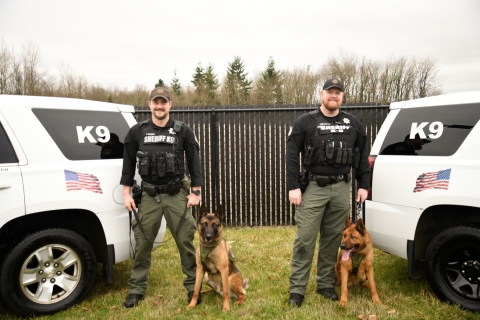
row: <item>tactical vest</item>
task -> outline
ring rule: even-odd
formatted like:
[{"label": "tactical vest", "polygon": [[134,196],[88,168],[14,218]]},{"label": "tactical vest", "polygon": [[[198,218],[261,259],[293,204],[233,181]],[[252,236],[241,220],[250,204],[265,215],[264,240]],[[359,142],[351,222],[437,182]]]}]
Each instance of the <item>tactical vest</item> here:
[{"label": "tactical vest", "polygon": [[137,157],[139,158],[138,167],[138,171],[140,175],[150,175],[154,181],[159,177],[184,175],[184,156],[183,143],[179,144],[181,138],[178,137],[182,127],[182,121],[174,121],[174,128],[169,130],[167,134],[163,134],[164,130],[160,134],[159,130],[155,130],[149,122],[149,120],[139,123],[142,131],[141,140]]},{"label": "tactical vest", "polygon": [[305,165],[310,166],[320,165],[327,166],[350,166],[354,163],[355,157],[359,158],[359,150],[354,146],[357,135],[356,131],[352,126],[351,115],[342,111],[336,118],[335,122],[326,119],[318,109],[309,113],[315,122],[316,126],[312,133],[305,141],[303,161]]}]

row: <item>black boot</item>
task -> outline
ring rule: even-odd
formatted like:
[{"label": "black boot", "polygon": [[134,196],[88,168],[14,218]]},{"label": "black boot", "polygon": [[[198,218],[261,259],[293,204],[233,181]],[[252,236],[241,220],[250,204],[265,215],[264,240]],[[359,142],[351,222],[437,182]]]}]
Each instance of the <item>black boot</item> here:
[{"label": "black boot", "polygon": [[316,292],[324,297],[333,301],[335,301],[339,300],[338,296],[334,290],[333,288],[324,288],[320,289],[317,289]]},{"label": "black boot", "polygon": [[144,296],[140,294],[129,294],[125,302],[124,301],[124,306],[127,308],[132,308],[138,305],[139,300],[143,300]]},{"label": "black boot", "polygon": [[290,305],[296,307],[300,307],[302,304],[304,297],[303,295],[295,293],[291,293],[289,298],[287,302]]}]

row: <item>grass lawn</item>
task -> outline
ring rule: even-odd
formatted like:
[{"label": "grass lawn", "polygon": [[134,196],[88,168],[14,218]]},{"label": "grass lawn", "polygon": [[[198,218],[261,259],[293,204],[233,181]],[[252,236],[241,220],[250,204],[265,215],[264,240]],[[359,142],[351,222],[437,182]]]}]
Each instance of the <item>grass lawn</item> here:
[{"label": "grass lawn", "polygon": [[[145,298],[137,308],[125,309],[122,304],[127,294],[127,280],[129,276],[131,260],[114,266],[114,284],[106,286],[99,273],[93,289],[82,303],[64,311],[51,316],[36,317],[36,319],[236,319],[360,319],[375,319],[402,319],[480,319],[480,314],[472,313],[456,306],[443,303],[434,295],[424,277],[418,280],[409,280],[407,276],[407,261],[378,250],[375,251],[375,276],[379,295],[383,305],[378,305],[372,302],[369,290],[355,286],[349,290],[349,304],[344,308],[337,303],[327,300],[315,293],[315,262],[312,267],[310,280],[304,302],[301,308],[293,308],[287,305],[290,270],[290,261],[296,227],[259,227],[225,228],[225,235],[228,240],[235,241],[232,245],[236,258],[236,264],[246,278],[250,280],[246,301],[240,306],[234,305],[232,300],[230,313],[221,313],[222,297],[203,285],[202,303],[192,310],[186,310],[187,302],[187,294],[182,283],[184,276],[181,271],[178,252],[171,236],[167,231],[164,243],[153,252],[149,281],[149,287]],[[1,302],[0,307],[0,319],[19,319]],[[336,287],[338,294],[341,288]]]}]

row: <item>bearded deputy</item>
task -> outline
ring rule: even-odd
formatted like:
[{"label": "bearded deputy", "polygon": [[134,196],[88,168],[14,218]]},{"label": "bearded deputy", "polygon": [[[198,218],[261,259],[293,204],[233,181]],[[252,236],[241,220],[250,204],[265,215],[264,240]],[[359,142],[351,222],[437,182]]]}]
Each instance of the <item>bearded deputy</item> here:
[{"label": "bearded deputy", "polygon": [[[365,130],[357,118],[340,110],[344,95],[344,86],[340,78],[327,79],[320,93],[321,105],[317,110],[302,115],[295,120],[288,135],[286,157],[287,182],[289,193],[289,201],[296,206],[295,220],[297,225],[297,231],[293,249],[288,304],[298,307],[302,304],[309,278],[318,233],[320,232],[319,247],[317,261],[316,292],[331,300],[339,300],[334,289],[335,276],[334,269],[344,224],[344,218],[350,213],[350,189],[351,181],[350,172],[352,165],[355,169],[359,187],[356,202],[364,202],[367,196],[370,177],[370,170],[368,162],[369,149]],[[304,172],[299,179],[300,153],[302,157]]]},{"label": "bearded deputy", "polygon": [[[148,103],[152,114],[151,119],[139,123],[133,126],[127,134],[125,141],[122,175],[120,183],[124,186],[124,205],[130,211],[137,209],[135,202],[131,195],[131,188],[134,182],[136,160],[138,156],[138,170],[142,180],[142,191],[139,209],[132,226],[136,242],[135,255],[130,274],[128,296],[124,304],[127,308],[134,307],[142,300],[147,289],[147,281],[148,273],[151,263],[151,251],[163,217],[175,241],[180,254],[182,270],[186,277],[183,284],[188,293],[188,302],[190,302],[194,290],[196,268],[195,251],[193,241],[196,230],[196,223],[191,213],[191,207],[199,204],[203,172],[199,157],[199,146],[195,134],[189,126],[182,122],[173,120],[170,116],[169,112],[172,106],[171,96],[167,89],[159,87],[154,89],[150,94]],[[185,158],[189,173],[191,177],[191,194],[182,182],[185,174]]]}]

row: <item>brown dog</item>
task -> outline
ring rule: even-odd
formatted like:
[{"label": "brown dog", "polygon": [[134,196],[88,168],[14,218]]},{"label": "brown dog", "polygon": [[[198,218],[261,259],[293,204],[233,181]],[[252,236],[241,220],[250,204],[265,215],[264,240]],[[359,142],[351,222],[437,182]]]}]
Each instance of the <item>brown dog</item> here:
[{"label": "brown dog", "polygon": [[186,309],[191,309],[196,306],[202,283],[204,276],[206,284],[213,288],[218,293],[223,296],[223,306],[222,311],[230,311],[230,297],[237,298],[236,304],[240,304],[246,299],[246,292],[245,290],[248,286],[248,279],[243,280],[241,272],[234,264],[234,256],[229,243],[224,239],[223,232],[223,228],[221,222],[223,218],[223,210],[221,205],[218,206],[216,213],[208,213],[204,204],[200,207],[199,222],[197,227],[199,235],[199,245],[196,250],[196,263],[197,265],[194,292],[192,299]]},{"label": "brown dog", "polygon": [[[341,295],[340,304],[344,307],[347,303],[348,286],[353,284],[357,285],[361,285],[371,290],[372,300],[378,303],[381,303],[377,292],[374,278],[373,263],[374,258],[373,247],[370,236],[361,218],[354,225],[347,216],[345,219],[345,228],[342,235],[342,241],[340,247],[341,248],[335,268],[336,284],[341,284]],[[367,279],[370,284],[366,283]]]}]

